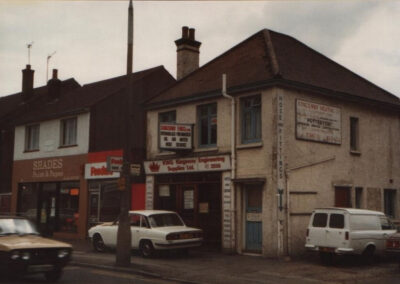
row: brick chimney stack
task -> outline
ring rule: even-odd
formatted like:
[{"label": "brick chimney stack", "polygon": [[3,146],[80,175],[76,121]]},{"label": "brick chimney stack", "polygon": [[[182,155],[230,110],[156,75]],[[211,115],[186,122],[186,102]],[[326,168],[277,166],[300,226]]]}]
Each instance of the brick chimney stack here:
[{"label": "brick chimney stack", "polygon": [[34,70],[31,69],[31,65],[27,64],[25,69],[22,70],[22,95],[24,96],[24,100],[25,100],[29,99],[32,95],[33,94],[34,76]]},{"label": "brick chimney stack", "polygon": [[195,29],[184,26],[182,29],[182,38],[175,41],[177,48],[177,81],[189,74],[195,70],[199,68],[199,56],[200,52],[199,50],[201,43],[195,40]]},{"label": "brick chimney stack", "polygon": [[53,74],[52,78],[48,81],[47,85],[48,91],[48,97],[50,101],[53,100],[58,99],[60,95],[61,83],[61,82],[58,78],[58,71],[57,69],[53,69]]}]

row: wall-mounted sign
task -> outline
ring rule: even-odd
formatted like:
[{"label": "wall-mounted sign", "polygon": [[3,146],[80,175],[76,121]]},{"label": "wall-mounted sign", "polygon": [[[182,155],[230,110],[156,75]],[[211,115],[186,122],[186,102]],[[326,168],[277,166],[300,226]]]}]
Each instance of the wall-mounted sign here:
[{"label": "wall-mounted sign", "polygon": [[159,123],[159,145],[160,149],[169,150],[188,150],[192,149],[193,133],[193,126],[189,124],[162,123]]},{"label": "wall-mounted sign", "polygon": [[130,167],[130,171],[131,175],[136,176],[140,176],[141,170],[141,164],[131,164]]},{"label": "wall-mounted sign", "polygon": [[123,157],[115,156],[108,156],[107,159],[107,170],[110,172],[120,172],[122,171],[123,161]]},{"label": "wall-mounted sign", "polygon": [[96,179],[115,178],[119,178],[121,173],[117,172],[111,172],[107,170],[107,167],[106,162],[102,162],[98,163],[89,163],[85,165],[85,179]]},{"label": "wall-mounted sign", "polygon": [[156,174],[179,173],[192,172],[215,171],[225,171],[231,169],[230,157],[227,155],[223,155],[221,156],[215,156],[199,157],[176,159],[172,159],[156,161],[145,161],[144,166],[146,174]]},{"label": "wall-mounted sign", "polygon": [[159,185],[159,197],[170,197],[170,186],[168,185]]},{"label": "wall-mounted sign", "polygon": [[296,100],[296,138],[306,140],[335,144],[341,144],[341,110],[340,108],[298,100]]}]

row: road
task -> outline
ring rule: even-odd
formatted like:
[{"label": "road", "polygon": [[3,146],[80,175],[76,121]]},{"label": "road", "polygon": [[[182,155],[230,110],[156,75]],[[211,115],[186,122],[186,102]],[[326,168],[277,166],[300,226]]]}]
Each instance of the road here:
[{"label": "road", "polygon": [[[111,284],[109,283],[118,284],[177,284],[182,282],[168,281],[156,278],[151,278],[127,273],[117,272],[106,270],[95,269],[73,266],[67,266],[64,270],[63,277],[56,283],[61,284]],[[9,280],[1,279],[0,282],[2,284],[23,284],[46,283],[44,279],[43,275],[39,274],[25,277],[21,279],[15,280]]]}]

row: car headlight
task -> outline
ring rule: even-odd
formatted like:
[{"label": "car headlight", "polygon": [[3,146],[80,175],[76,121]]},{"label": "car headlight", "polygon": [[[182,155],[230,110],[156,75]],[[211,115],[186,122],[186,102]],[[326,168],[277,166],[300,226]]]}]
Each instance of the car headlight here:
[{"label": "car headlight", "polygon": [[65,249],[60,249],[62,250],[58,250],[57,256],[59,257],[57,258],[63,258],[69,255],[69,250]]},{"label": "car headlight", "polygon": [[31,255],[30,256],[30,252],[23,252],[20,257],[21,257],[21,259],[25,260],[29,260]]},{"label": "car headlight", "polygon": [[13,251],[11,254],[10,258],[13,260],[15,260],[19,259],[20,255],[19,251]]}]

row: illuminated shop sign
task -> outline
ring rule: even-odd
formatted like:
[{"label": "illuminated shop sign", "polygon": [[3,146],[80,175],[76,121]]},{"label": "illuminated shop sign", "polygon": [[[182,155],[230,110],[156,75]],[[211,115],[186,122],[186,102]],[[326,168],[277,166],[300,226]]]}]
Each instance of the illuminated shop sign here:
[{"label": "illuminated shop sign", "polygon": [[159,145],[160,149],[171,150],[188,150],[192,149],[193,133],[193,129],[192,125],[186,124],[164,123],[160,123],[159,128]]},{"label": "illuminated shop sign", "polygon": [[179,173],[194,172],[217,171],[223,171],[231,169],[230,157],[227,155],[223,155],[221,156],[195,157],[191,158],[173,159],[164,160],[156,161],[148,161],[144,162],[144,166],[146,174],[158,174]]},{"label": "illuminated shop sign", "polygon": [[313,103],[300,100],[296,100],[296,138],[306,140],[335,144],[341,144],[341,109],[336,107]]}]

